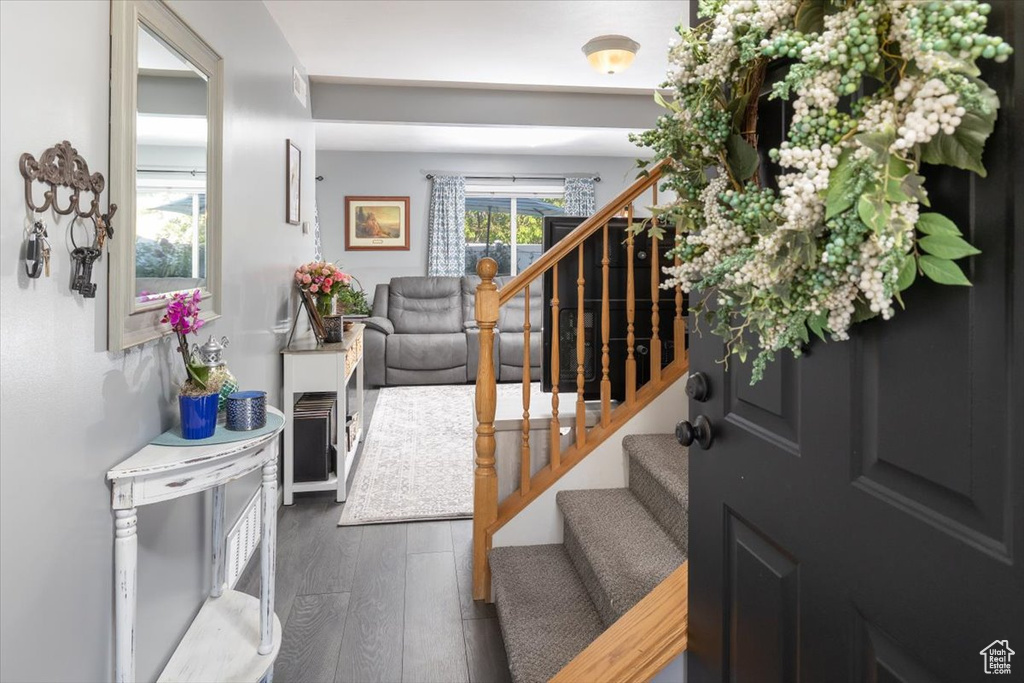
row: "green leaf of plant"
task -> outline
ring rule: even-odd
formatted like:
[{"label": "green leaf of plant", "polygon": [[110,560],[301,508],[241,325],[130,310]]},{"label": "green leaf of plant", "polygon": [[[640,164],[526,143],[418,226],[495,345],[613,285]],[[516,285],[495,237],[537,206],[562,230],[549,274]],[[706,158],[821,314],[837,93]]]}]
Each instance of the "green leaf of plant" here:
[{"label": "green leaf of plant", "polygon": [[751,95],[749,92],[731,100],[726,108],[727,113],[731,114],[731,119],[733,128],[739,130],[742,124]]},{"label": "green leaf of plant", "polygon": [[892,203],[901,203],[911,201],[912,197],[904,189],[902,180],[890,177],[887,181],[886,186],[886,200]]},{"label": "green leaf of plant", "polygon": [[928,278],[940,284],[966,286],[971,286],[970,282],[957,264],[949,260],[930,255],[923,255],[918,259],[922,271]]},{"label": "green leaf of plant", "polygon": [[852,207],[856,199],[854,195],[855,178],[853,174],[852,151],[848,149],[842,152],[836,167],[830,172],[829,185],[826,197],[826,220],[831,218],[843,212]]},{"label": "green leaf of plant", "polygon": [[859,299],[855,301],[855,308],[851,320],[853,323],[857,323],[874,318],[880,314],[876,312],[871,311],[869,304]]},{"label": "green leaf of plant", "polygon": [[796,29],[804,33],[821,33],[824,29],[824,20],[826,0],[804,0],[797,10],[794,20]]},{"label": "green leaf of plant", "polygon": [[904,260],[899,270],[897,281],[897,291],[903,291],[913,284],[916,279],[917,273],[917,268],[916,257],[912,254],[908,254]]},{"label": "green leaf of plant", "polygon": [[902,179],[902,188],[906,194],[925,206],[930,206],[930,202],[928,198],[927,192],[924,187],[924,178],[918,174],[911,173]]},{"label": "green leaf of plant", "polygon": [[993,130],[998,111],[999,103],[997,94],[982,82],[974,80],[981,88],[981,95],[985,100],[989,111],[968,110],[962,118],[961,122],[952,136],[941,132],[921,147],[921,161],[933,164],[942,164],[973,171],[984,178],[987,173],[982,162],[982,157],[986,140]]},{"label": "green leaf of plant", "polygon": [[888,224],[891,214],[891,205],[884,201],[870,195],[866,194],[860,196],[857,206],[859,216],[864,224],[870,228],[876,233],[881,233]]},{"label": "green leaf of plant", "polygon": [[827,341],[824,333],[827,322],[827,315],[824,311],[818,314],[807,317],[807,325],[810,330],[823,341]]},{"label": "green leaf of plant", "polygon": [[916,227],[921,232],[928,235],[951,235],[958,236],[962,234],[952,221],[939,213],[930,212],[921,214],[920,213]]},{"label": "green leaf of plant", "polygon": [[679,111],[679,107],[678,103],[667,101],[658,90],[654,90],[654,101],[660,106],[671,111],[675,112]]},{"label": "green leaf of plant", "polygon": [[938,234],[925,236],[918,241],[919,246],[928,253],[940,258],[953,260],[981,253],[980,251],[957,235]]},{"label": "green leaf of plant", "polygon": [[805,344],[809,343],[810,340],[808,328],[805,324],[801,323],[797,326],[797,332],[800,336],[800,338],[803,342]]},{"label": "green leaf of plant", "polygon": [[210,368],[202,364],[194,364],[190,363],[187,367],[189,378],[202,388],[206,389],[209,378]]},{"label": "green leaf of plant", "polygon": [[726,148],[727,152],[726,159],[731,171],[736,179],[742,182],[751,178],[757,170],[759,159],[756,149],[747,142],[742,135],[734,133],[726,140]]},{"label": "green leaf of plant", "polygon": [[889,148],[895,140],[894,134],[890,132],[872,132],[870,133],[860,133],[854,136],[855,140],[872,151],[878,156],[889,155]]}]

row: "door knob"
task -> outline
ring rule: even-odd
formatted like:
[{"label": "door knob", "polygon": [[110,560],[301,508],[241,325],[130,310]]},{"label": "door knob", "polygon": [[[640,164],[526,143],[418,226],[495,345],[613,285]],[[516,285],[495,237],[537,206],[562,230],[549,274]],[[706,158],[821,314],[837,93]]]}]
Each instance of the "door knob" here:
[{"label": "door knob", "polygon": [[699,372],[694,372],[688,378],[685,387],[686,394],[692,399],[698,402],[705,402],[711,397],[710,386],[706,374]]},{"label": "door knob", "polygon": [[695,442],[704,450],[709,449],[713,442],[713,433],[711,424],[707,417],[703,415],[698,415],[694,422],[684,421],[677,423],[675,430],[675,435],[677,440],[681,445],[689,447]]}]

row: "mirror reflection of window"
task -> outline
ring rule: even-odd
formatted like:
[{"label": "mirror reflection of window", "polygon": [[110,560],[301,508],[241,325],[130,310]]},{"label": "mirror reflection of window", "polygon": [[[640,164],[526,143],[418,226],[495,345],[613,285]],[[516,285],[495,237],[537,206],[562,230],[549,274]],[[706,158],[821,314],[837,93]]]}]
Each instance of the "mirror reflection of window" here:
[{"label": "mirror reflection of window", "polygon": [[172,292],[206,287],[206,215],[207,111],[208,84],[205,76],[177,52],[144,26],[138,27],[138,75],[135,278],[135,296],[139,304],[159,299]]}]

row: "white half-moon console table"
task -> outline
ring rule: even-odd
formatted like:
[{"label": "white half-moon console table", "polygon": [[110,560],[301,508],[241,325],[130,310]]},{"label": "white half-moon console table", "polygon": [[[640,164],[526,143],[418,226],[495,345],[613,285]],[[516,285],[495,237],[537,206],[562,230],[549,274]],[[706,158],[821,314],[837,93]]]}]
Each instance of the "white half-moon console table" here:
[{"label": "white half-moon console table", "polygon": [[[119,683],[134,683],[136,675],[135,658],[137,586],[137,508],[213,489],[211,592],[158,679],[162,681],[270,681],[281,640],[281,625],[273,610],[275,573],[278,439],[283,427],[249,439],[234,442],[181,447],[150,444],[106,473],[112,484],[112,507],[114,511],[115,631],[115,680]],[[226,590],[225,484],[262,468],[261,503],[261,586],[259,599],[234,590]],[[283,417],[279,410],[267,407],[268,414]]]}]

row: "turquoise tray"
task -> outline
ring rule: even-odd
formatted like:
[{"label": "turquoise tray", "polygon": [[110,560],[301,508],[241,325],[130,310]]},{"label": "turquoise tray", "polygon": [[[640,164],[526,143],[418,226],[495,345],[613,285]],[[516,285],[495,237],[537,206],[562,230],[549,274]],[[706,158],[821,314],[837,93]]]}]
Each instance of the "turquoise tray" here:
[{"label": "turquoise tray", "polygon": [[226,428],[223,422],[218,421],[214,434],[210,437],[203,439],[184,439],[181,434],[181,427],[178,425],[158,436],[149,443],[153,445],[183,447],[203,446],[249,440],[274,432],[284,424],[284,417],[268,411],[265,426],[258,429],[247,431],[233,431]]}]

